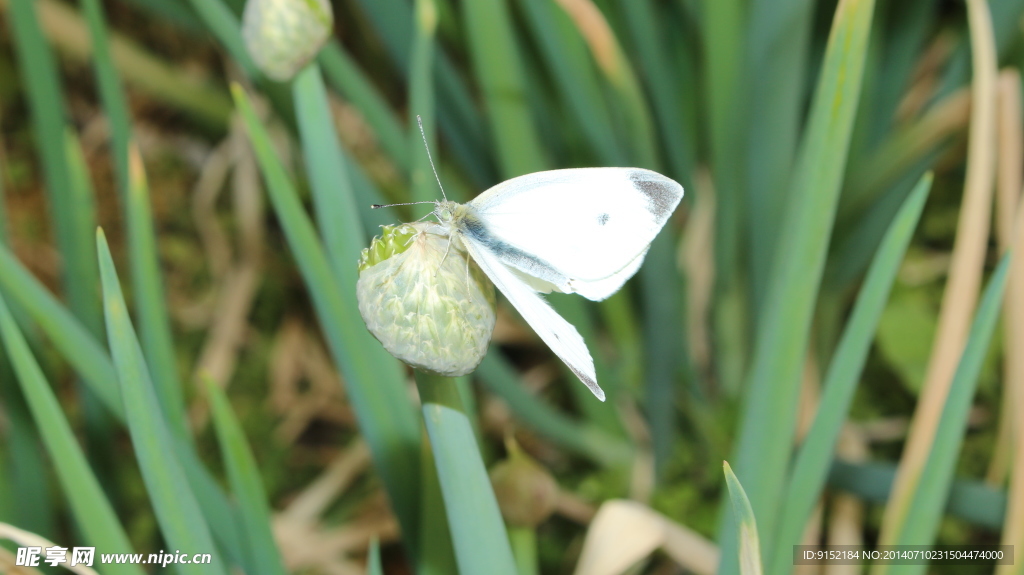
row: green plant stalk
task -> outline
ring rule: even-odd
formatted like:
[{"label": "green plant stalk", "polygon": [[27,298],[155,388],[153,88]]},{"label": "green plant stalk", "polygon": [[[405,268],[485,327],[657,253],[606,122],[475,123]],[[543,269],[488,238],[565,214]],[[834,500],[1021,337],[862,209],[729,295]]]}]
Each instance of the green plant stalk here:
[{"label": "green plant stalk", "polygon": [[[415,5],[416,18],[412,48],[409,88],[410,111],[407,149],[410,157],[410,202],[436,201],[440,193],[435,182],[433,168],[430,163],[429,148],[438,149],[435,125],[435,106],[433,72],[435,34],[437,23],[437,7],[432,0],[416,0]],[[422,137],[420,131],[421,127],[423,131]]]},{"label": "green plant stalk", "polygon": [[[1005,491],[995,489],[986,483],[976,480],[960,479],[953,482],[944,509],[949,515],[996,532],[1003,526],[1007,510],[1007,497]],[[896,472],[896,465],[889,463],[870,463],[856,464],[834,459],[828,478],[829,486],[852,494],[867,504],[884,505],[889,497]]]},{"label": "green plant stalk", "polygon": [[[126,533],[91,469],[70,425],[64,415],[58,401],[16,324],[2,296],[0,296],[0,333],[41,436],[78,525],[89,543],[107,553],[131,553],[132,549]],[[104,567],[105,573],[125,575],[143,575],[142,569],[136,565],[124,564],[118,565],[112,564]]]},{"label": "green plant stalk", "polygon": [[780,232],[779,225],[785,209],[788,185],[795,158],[805,94],[805,79],[815,3],[809,0],[756,0],[750,3],[749,38],[746,51],[749,72],[748,109],[744,190],[746,194],[749,255],[750,291],[756,318],[760,313],[760,304],[765,293],[776,246]]},{"label": "green plant stalk", "polygon": [[[797,404],[809,333],[839,195],[858,97],[874,4],[874,0],[844,0],[837,9],[796,170],[769,289],[756,334],[753,360],[747,384],[748,393],[735,458],[738,475],[746,480],[755,514],[762,525],[777,525],[778,507],[790,454]],[[735,527],[726,519],[720,530],[723,571],[731,574],[730,558],[735,556]]]},{"label": "green plant stalk", "polygon": [[672,229],[664,229],[653,242],[644,265],[640,270],[644,308],[644,392],[643,403],[649,427],[655,466],[656,477],[662,476],[672,456],[676,438],[677,396],[679,378],[687,348],[683,331],[683,285],[675,266],[676,239]]},{"label": "green plant stalk", "polygon": [[[99,474],[100,481],[108,487],[114,485],[110,470],[114,469],[111,451],[106,447],[113,439],[113,428],[109,415],[102,407],[102,401],[93,391],[90,385],[79,379],[75,383],[75,388],[78,393],[85,430],[86,446],[90,461]],[[71,192],[74,198],[76,227],[82,230],[90,230],[96,227],[96,220],[94,194],[89,173],[79,140],[71,129],[65,131],[65,142],[71,180]],[[102,311],[100,307],[99,272],[92,257],[86,262],[81,262],[76,266],[80,274],[79,280],[87,284],[77,288],[96,304],[88,309],[89,315],[82,321],[97,338],[104,338]]]},{"label": "green plant stalk", "polygon": [[[953,379],[931,450],[905,515],[913,519],[904,522],[895,540],[897,545],[928,545],[933,543],[938,531],[955,473],[960,450],[966,433],[969,414],[985,355],[999,317],[1011,254],[1006,253],[989,281],[974,319],[966,345]],[[886,573],[917,574],[926,572],[923,565],[887,565]]]},{"label": "green plant stalk", "polygon": [[212,381],[206,380],[206,387],[218,441],[233,495],[239,503],[242,527],[247,539],[246,549],[249,553],[249,563],[254,570],[254,575],[285,575],[285,571],[280,553],[271,531],[272,519],[258,465],[242,429],[223,390]]},{"label": "green plant stalk", "polygon": [[511,20],[505,0],[483,0],[462,3],[462,14],[468,33],[469,49],[476,77],[479,81],[501,173],[505,179],[546,169],[547,161],[533,123],[533,118],[527,106],[522,65],[512,30]]},{"label": "green plant stalk", "polygon": [[211,564],[192,565],[178,571],[206,575],[224,575],[225,571],[217,554],[207,525],[184,472],[175,454],[176,450],[173,436],[165,421],[162,409],[149,375],[149,371],[129,316],[103,230],[97,230],[97,245],[103,290],[108,339],[124,401],[126,418],[135,453],[163,536],[171,548],[213,553]]},{"label": "green plant stalk", "polygon": [[[664,44],[660,22],[655,12],[655,6],[648,0],[620,0],[618,4],[629,28],[632,42],[636,50],[640,70],[646,83],[664,147],[664,153],[668,164],[676,176],[687,182],[692,181],[694,151],[688,138],[682,114],[683,110],[679,103],[679,75],[675,65],[667,60],[668,51],[663,48]],[[657,163],[643,166],[652,169],[659,169]]]},{"label": "green plant stalk", "polygon": [[422,443],[421,478],[422,493],[421,498],[419,555],[416,572],[420,575],[445,575],[458,572],[450,530],[432,447],[424,428]]},{"label": "green plant stalk", "polygon": [[292,86],[306,170],[313,192],[316,219],[327,253],[339,282],[344,285],[355,284],[357,277],[356,261],[366,236],[358,211],[354,207],[358,204],[348,172],[348,162],[341,149],[319,66],[314,62],[300,72],[293,81]]},{"label": "green plant stalk", "polygon": [[720,0],[703,3],[705,53],[707,58],[705,83],[710,114],[709,120],[712,162],[716,198],[715,251],[715,266],[717,282],[725,290],[730,288],[740,264],[740,247],[744,235],[741,226],[743,206],[741,191],[743,166],[741,126],[745,116],[741,98],[741,85],[743,58],[744,5],[740,0]]},{"label": "green plant stalk", "polygon": [[183,389],[178,370],[158,253],[147,180],[142,160],[136,148],[131,145],[129,155],[129,188],[125,210],[126,214],[130,268],[135,307],[141,340],[147,363],[151,366],[150,376],[169,428],[176,436],[185,438],[189,437]]},{"label": "green plant stalk", "polygon": [[11,16],[19,63],[27,89],[34,131],[40,153],[55,235],[63,264],[62,280],[71,310],[95,334],[102,334],[102,325],[99,303],[94,290],[96,275],[92,255],[92,225],[88,215],[93,213],[92,200],[74,192],[74,183],[66,147],[65,114],[56,64],[49,46],[44,39],[35,11],[36,7],[32,0],[11,0],[9,12]]},{"label": "green plant stalk", "polygon": [[880,319],[899,268],[918,222],[931,186],[932,174],[927,174],[919,182],[891,224],[873,261],[824,379],[822,396],[813,422],[797,455],[781,505],[780,523],[773,550],[767,548],[766,563],[772,566],[771,573],[784,573],[792,569],[792,546],[799,544],[806,524],[825,484],[839,434],[844,423]]},{"label": "green plant stalk", "polygon": [[377,141],[403,173],[407,173],[410,166],[410,158],[405,131],[383,96],[355,61],[336,40],[332,39],[320,52],[318,59],[327,81],[357,108],[370,126]]},{"label": "green plant stalk", "polygon": [[409,549],[417,549],[419,482],[419,424],[405,390],[401,367],[366,330],[357,310],[354,284],[341,284],[333,272],[315,231],[282,164],[275,154],[266,130],[260,123],[245,93],[236,84],[232,91],[246,126],[267,185],[268,193],[308,288],[334,359],[345,377],[347,391],[358,418],[361,432],[369,444],[376,468],[381,476]]},{"label": "green plant stalk", "polygon": [[458,566],[461,573],[487,573],[497,575],[515,575],[516,567],[506,529],[470,423],[463,410],[457,386],[452,378],[433,376],[417,371],[416,378],[422,404],[423,415],[433,452]]},{"label": "green plant stalk", "polygon": [[225,48],[236,62],[241,66],[248,77],[256,80],[264,78],[249,55],[242,38],[238,18],[222,0],[189,0],[189,4],[208,29]]},{"label": "green plant stalk", "polygon": [[539,575],[539,565],[537,551],[537,541],[535,529],[530,527],[523,527],[509,526],[508,531],[513,553],[515,558],[518,575]]},{"label": "green plant stalk", "polygon": [[128,164],[128,150],[131,137],[131,123],[128,112],[129,108],[111,55],[109,38],[107,34],[103,7],[99,0],[79,0],[88,25],[92,46],[92,57],[95,68],[96,79],[104,111],[110,124],[112,151],[115,167],[116,179],[122,205],[126,205],[129,187]]},{"label": "green plant stalk", "polygon": [[379,543],[375,537],[371,542],[368,552],[368,556],[367,575],[384,575],[380,554]]}]

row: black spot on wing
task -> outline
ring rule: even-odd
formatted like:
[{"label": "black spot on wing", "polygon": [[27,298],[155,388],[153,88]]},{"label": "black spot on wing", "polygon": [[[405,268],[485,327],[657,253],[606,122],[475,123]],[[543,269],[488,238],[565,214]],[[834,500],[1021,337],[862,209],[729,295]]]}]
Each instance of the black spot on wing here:
[{"label": "black spot on wing", "polygon": [[598,225],[602,226],[606,225],[610,218],[610,215],[607,213],[603,213],[598,216],[597,221]]},{"label": "black spot on wing", "polygon": [[671,214],[681,197],[681,187],[675,182],[667,178],[645,170],[635,170],[630,173],[630,180],[636,188],[646,196],[649,202],[648,209],[658,221],[662,221]]}]

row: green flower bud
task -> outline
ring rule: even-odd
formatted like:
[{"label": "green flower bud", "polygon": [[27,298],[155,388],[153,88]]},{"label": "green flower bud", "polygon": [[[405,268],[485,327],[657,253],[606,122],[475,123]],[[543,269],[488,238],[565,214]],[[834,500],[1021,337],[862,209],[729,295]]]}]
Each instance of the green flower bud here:
[{"label": "green flower bud", "polygon": [[382,236],[375,238],[360,258],[357,296],[360,313],[369,330],[391,354],[412,366],[447,376],[466,375],[483,360],[495,323],[495,302],[494,287],[457,241],[432,231],[437,225],[430,223],[415,223],[384,227]]},{"label": "green flower bud", "polygon": [[333,25],[333,13],[329,0],[248,0],[244,8],[242,33],[247,50],[257,66],[268,77],[277,81],[288,81],[314,58],[331,33]]},{"label": "green flower bud", "polygon": [[543,467],[521,450],[513,439],[506,442],[509,452],[509,458],[491,468],[490,476],[493,489],[503,516],[508,524],[513,526],[533,528],[544,522],[554,512],[557,502],[559,489],[557,483]]}]

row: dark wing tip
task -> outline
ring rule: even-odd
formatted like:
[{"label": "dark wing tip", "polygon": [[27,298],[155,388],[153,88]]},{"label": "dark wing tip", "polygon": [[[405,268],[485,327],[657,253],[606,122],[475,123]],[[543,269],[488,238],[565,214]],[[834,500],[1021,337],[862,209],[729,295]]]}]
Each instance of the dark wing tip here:
[{"label": "dark wing tip", "polygon": [[597,383],[596,380],[575,367],[567,364],[573,372],[588,388],[600,401],[604,402],[606,399],[605,393]]},{"label": "dark wing tip", "polygon": [[677,182],[656,172],[644,169],[635,169],[630,172],[629,178],[635,188],[645,195],[649,201],[648,208],[658,221],[665,221],[677,207],[684,194],[684,188]]}]

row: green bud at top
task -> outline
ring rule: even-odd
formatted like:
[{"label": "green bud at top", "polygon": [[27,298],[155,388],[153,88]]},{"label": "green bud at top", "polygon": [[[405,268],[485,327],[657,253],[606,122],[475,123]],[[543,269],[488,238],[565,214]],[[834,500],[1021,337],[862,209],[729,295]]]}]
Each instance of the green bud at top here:
[{"label": "green bud at top", "polygon": [[278,81],[288,81],[314,58],[331,33],[333,26],[333,13],[329,0],[248,0],[244,8],[242,33],[247,50],[258,68],[271,79]]},{"label": "green bud at top", "polygon": [[375,238],[360,258],[357,296],[360,313],[369,330],[391,354],[412,366],[447,376],[466,375],[483,360],[495,323],[495,298],[493,285],[465,252],[458,241],[434,232],[436,223],[416,223],[384,227],[382,236]]}]

